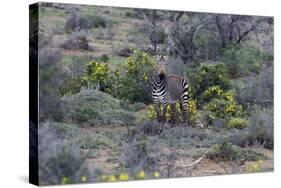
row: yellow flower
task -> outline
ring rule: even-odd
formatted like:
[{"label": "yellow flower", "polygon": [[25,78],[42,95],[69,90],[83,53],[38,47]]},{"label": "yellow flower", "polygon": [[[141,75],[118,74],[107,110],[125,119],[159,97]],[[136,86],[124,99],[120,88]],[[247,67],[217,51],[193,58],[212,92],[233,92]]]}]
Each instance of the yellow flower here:
[{"label": "yellow flower", "polygon": [[120,71],[117,67],[117,70],[116,68],[114,73],[116,77],[119,77],[120,75]]},{"label": "yellow flower", "polygon": [[159,172],[154,172],[153,174],[154,178],[159,178],[161,176]]},{"label": "yellow flower", "polygon": [[148,80],[148,78],[147,73],[143,73],[143,78],[146,83]]},{"label": "yellow flower", "polygon": [[226,112],[234,112],[235,110],[235,105],[233,104],[230,105],[226,107]]},{"label": "yellow flower", "polygon": [[156,119],[157,115],[156,111],[153,105],[149,105],[147,108],[146,112],[145,117],[150,120]]},{"label": "yellow flower", "polygon": [[107,179],[107,181],[111,182],[115,182],[116,181],[116,177],[114,175],[110,175]]},{"label": "yellow flower", "polygon": [[246,166],[246,171],[251,173],[256,172],[260,172],[262,167],[263,161],[262,160],[258,160],[260,161],[253,162]]},{"label": "yellow flower", "polygon": [[67,177],[63,177],[61,181],[61,184],[64,185],[69,183],[69,178]]},{"label": "yellow flower", "polygon": [[137,175],[137,179],[144,179],[145,178],[145,174],[144,170],[142,170],[138,172]]},{"label": "yellow flower", "polygon": [[129,179],[129,175],[126,173],[121,173],[119,177],[119,180],[123,181],[127,181]]},{"label": "yellow flower", "polygon": [[87,176],[82,176],[81,179],[82,182],[87,182],[87,178],[88,180]]},{"label": "yellow flower", "polygon": [[107,178],[107,176],[106,175],[102,175],[102,179],[104,182]]}]

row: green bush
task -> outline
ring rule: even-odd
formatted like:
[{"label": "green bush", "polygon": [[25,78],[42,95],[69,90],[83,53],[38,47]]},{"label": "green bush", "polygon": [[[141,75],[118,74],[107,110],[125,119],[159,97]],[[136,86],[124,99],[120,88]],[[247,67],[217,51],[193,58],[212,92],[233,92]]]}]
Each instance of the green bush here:
[{"label": "green bush", "polygon": [[49,124],[43,126],[48,126],[49,128],[53,130],[53,131],[58,137],[63,138],[72,138],[78,135],[80,131],[78,127],[72,124],[61,123],[55,122],[48,122],[44,124]]},{"label": "green bush", "polygon": [[267,159],[265,158],[267,157],[262,154],[250,149],[245,149],[238,147],[240,146],[235,146],[227,142],[223,142],[225,143],[214,145],[207,154],[207,157],[216,160],[235,161],[253,161],[262,160]]},{"label": "green bush", "polygon": [[39,92],[39,99],[40,103],[39,114],[40,121],[51,119],[57,121],[63,121],[65,114],[65,107],[61,99],[60,101],[58,88],[59,88],[63,81],[63,75],[62,68],[60,62],[62,58],[62,54],[60,50],[53,48],[44,48],[40,50],[38,55],[39,61],[39,83],[40,87]]},{"label": "green bush", "polygon": [[91,119],[93,118],[95,119],[99,119],[101,118],[99,112],[98,114],[98,109],[91,107],[93,106],[88,106],[87,105],[83,106],[80,106],[82,107],[78,108],[75,114],[75,117],[74,117],[77,122],[86,122]]},{"label": "green bush", "polygon": [[[117,68],[114,70],[111,69],[107,63],[96,61],[92,61],[87,64],[85,69],[85,73],[83,76],[68,80],[65,85],[61,89],[61,95],[68,94],[72,94],[76,93],[81,90],[82,87],[94,88],[112,95],[117,98],[119,98],[127,101],[130,103],[134,103],[138,102],[147,103],[151,102],[151,79],[154,72],[157,64],[155,58],[144,52],[134,51],[133,55],[129,57],[122,67],[125,73],[121,75],[121,70]],[[101,59],[107,61],[108,56],[102,56]]]},{"label": "green bush", "polygon": [[85,33],[79,32],[72,32],[65,41],[59,45],[60,47],[65,49],[68,50],[84,50],[93,51],[94,48],[89,44],[89,40],[87,39],[87,35]]},{"label": "green bush", "polygon": [[104,17],[96,15],[87,15],[85,16],[88,21],[89,27],[92,28],[96,28],[100,27],[105,28],[107,23],[106,19]]},{"label": "green bush", "polygon": [[73,121],[79,123],[83,123],[87,125],[118,125],[131,124],[135,121],[135,116],[131,110],[124,110],[121,105],[121,101],[115,98],[110,95],[103,92],[97,90],[87,89],[82,89],[79,93],[69,96],[65,96],[62,98],[68,106],[68,120]]},{"label": "green bush", "polygon": [[166,34],[164,28],[157,26],[159,27],[151,28],[149,34],[149,38],[151,42],[153,45],[162,44],[165,42]]},{"label": "green bush", "polygon": [[86,72],[85,76],[83,76],[82,80],[87,83],[88,87],[100,90],[101,91],[117,96],[119,92],[119,79],[120,73],[119,69],[115,69],[115,71],[111,70],[108,64],[100,62],[94,61],[90,62],[86,65]]},{"label": "green bush", "polygon": [[268,59],[268,55],[258,49],[250,47],[228,47],[230,48],[226,48],[223,52],[223,55],[221,61],[225,63],[227,67],[229,74],[232,78],[237,78],[242,76],[246,76],[252,73],[256,73],[255,74],[259,73],[264,63],[264,61]]},{"label": "green bush", "polygon": [[[219,137],[218,142],[221,143],[224,141],[226,141],[238,146],[245,147],[252,145],[256,145],[258,144],[266,148],[273,149],[274,144],[273,139],[274,141],[273,128],[273,113],[272,109],[260,109],[260,107],[254,106],[256,107],[252,107],[250,115],[245,122],[244,118],[240,119],[246,123],[247,121],[247,125],[245,128],[241,129],[234,129],[224,130],[224,135]],[[238,119],[236,118],[231,118],[234,119]],[[239,127],[241,126],[240,124]]]},{"label": "green bush", "polygon": [[110,58],[109,59],[108,55],[104,54],[102,55],[101,56],[97,58],[97,61],[105,62],[109,62]]},{"label": "green bush", "polygon": [[158,137],[160,137],[163,144],[167,147],[176,147],[181,148],[185,150],[188,148],[188,149],[201,148],[208,148],[212,146],[214,144],[218,143],[217,138],[221,137],[221,135],[217,132],[216,132],[211,129],[202,129],[197,127],[193,128],[180,126],[178,126],[172,129],[163,129],[163,133]]},{"label": "green bush", "polygon": [[[116,97],[120,96],[119,95],[120,83],[120,71],[117,67],[114,71],[108,66],[110,65],[104,62],[109,60],[109,59],[107,55],[103,55],[97,60],[87,63],[83,74],[80,73],[80,74],[72,78],[66,79],[62,85],[59,90],[61,96],[68,95],[70,95],[78,93],[83,87],[96,89],[110,94]],[[100,60],[104,60],[101,63]]]},{"label": "green bush", "polygon": [[92,176],[90,171],[87,166],[86,159],[87,155],[85,153],[81,152],[79,147],[78,147],[69,140],[70,137],[65,137],[65,133],[73,136],[73,132],[79,134],[79,131],[74,130],[72,126],[70,125],[54,123],[49,122],[39,126],[39,137],[38,135],[39,143],[38,149],[39,151],[39,185],[63,184],[80,183],[87,182],[92,180]]},{"label": "green bush", "polygon": [[273,110],[271,109],[260,109],[259,107],[255,106],[254,105],[251,112],[249,117],[248,136],[251,143],[258,143],[264,146],[264,147],[272,149],[273,147],[274,140],[273,127]]},{"label": "green bush", "polygon": [[218,86],[223,90],[228,90],[230,87],[230,79],[229,81],[227,70],[224,64],[220,63],[216,64],[201,64],[200,66],[190,70],[188,74],[190,79],[191,90],[191,94],[193,98],[200,102],[201,102],[201,97],[204,91],[205,92],[209,87],[214,86]]},{"label": "green bush", "polygon": [[227,127],[231,129],[234,128],[238,129],[242,129],[248,126],[248,122],[249,124],[248,120],[241,118],[231,118],[228,123]]},{"label": "green bush", "polygon": [[249,138],[248,132],[247,128],[243,129],[230,129],[226,131],[225,130],[224,136],[220,136],[218,139],[218,143],[228,142],[234,145],[236,145],[242,147],[247,147],[251,145],[252,144],[250,139]]},{"label": "green bush", "polygon": [[95,15],[85,15],[71,14],[68,18],[65,25],[65,29],[67,32],[74,31],[84,30],[88,29],[101,27],[104,28],[106,27],[107,22],[104,17],[99,16]]},{"label": "green bush", "polygon": [[227,91],[223,91],[219,86],[212,86],[205,91],[202,96],[203,101],[206,103],[203,107],[206,111],[207,121],[209,124],[213,124],[216,119],[220,119],[228,120],[232,117],[241,117],[245,116],[245,112],[240,104],[239,106],[235,100],[234,101],[233,93],[231,90]]},{"label": "green bush", "polygon": [[146,105],[144,103],[138,102],[131,104],[125,101],[121,100],[120,102],[121,108],[123,108],[125,110],[131,111],[135,112],[146,108]]},{"label": "green bush", "polygon": [[273,67],[267,67],[263,69],[262,69],[259,75],[242,78],[237,80],[233,83],[235,92],[235,97],[239,103],[243,105],[245,108],[249,108],[253,105],[259,105],[263,107],[272,107],[273,103],[274,86],[273,77]]},{"label": "green bush", "polygon": [[81,77],[76,77],[74,78],[70,78],[69,80],[65,81],[65,82],[60,89],[60,92],[59,92],[61,96],[68,95],[70,95],[78,93],[81,89],[83,87],[87,86],[87,82]]},{"label": "green bush", "polygon": [[[189,99],[187,103],[187,110],[188,124],[192,126],[194,126],[195,125],[198,118],[197,109],[197,104],[195,100]],[[155,108],[154,105],[150,105],[146,108],[145,117],[143,117],[147,120],[156,120],[157,118],[157,113]],[[176,108],[178,123],[183,122],[183,112],[180,108],[180,104],[178,103],[176,103]],[[167,110],[166,116],[168,121],[171,119],[172,115],[172,113],[170,105],[168,105]]]},{"label": "green bush", "polygon": [[127,100],[130,102],[142,102],[147,104],[147,103],[151,102],[151,78],[156,68],[157,63],[155,58],[144,52],[138,51],[134,51],[133,55],[129,57],[123,67],[125,70],[125,74],[124,76],[120,78],[121,83],[120,94],[120,98]]},{"label": "green bush", "polygon": [[215,62],[220,54],[219,55],[220,49],[220,45],[218,41],[212,33],[203,31],[204,32],[200,32],[195,39],[195,45],[197,46],[198,50],[197,55],[199,60],[215,60]]},{"label": "green bush", "polygon": [[104,136],[101,134],[86,134],[81,136],[76,140],[76,144],[81,147],[79,148],[86,149],[95,149],[93,150],[100,149],[106,149],[114,147],[116,143],[112,142],[108,137]]},{"label": "green bush", "polygon": [[151,137],[149,136],[143,135],[139,137],[141,138],[136,138],[131,141],[127,143],[123,144],[122,151],[123,155],[120,157],[122,162],[121,166],[122,166],[130,172],[134,172],[135,173],[144,170],[147,172],[154,172],[154,171],[159,169],[160,165],[159,166],[160,158],[160,143],[158,138],[156,137]]},{"label": "green bush", "polygon": [[[213,86],[211,86],[205,91],[204,91],[201,98],[203,99],[203,102],[209,102],[211,99],[216,98],[222,98],[222,97],[227,99],[229,100],[233,100],[232,94],[229,90],[229,93],[227,93],[221,89],[221,87],[217,85]],[[227,95],[229,96],[226,96]]]}]

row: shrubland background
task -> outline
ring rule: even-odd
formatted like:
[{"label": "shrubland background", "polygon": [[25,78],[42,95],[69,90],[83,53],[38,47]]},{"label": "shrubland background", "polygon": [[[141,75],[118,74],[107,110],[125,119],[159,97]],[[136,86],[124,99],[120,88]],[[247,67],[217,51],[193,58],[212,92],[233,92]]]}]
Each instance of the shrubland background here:
[{"label": "shrubland background", "polygon": [[[269,171],[273,170],[273,19],[268,17],[230,15],[118,8],[70,5],[43,3],[39,10],[39,73],[40,115],[39,138],[40,184],[60,184],[88,182],[177,177]],[[169,63],[168,72],[180,75],[186,78],[190,84],[189,109],[189,127],[176,126],[172,128],[168,122],[162,131],[159,135],[158,130],[160,125],[156,120],[155,112],[152,107],[150,94],[151,86],[150,81],[155,69],[156,61],[154,56],[156,47],[169,47]],[[198,164],[190,165],[202,158]]]}]

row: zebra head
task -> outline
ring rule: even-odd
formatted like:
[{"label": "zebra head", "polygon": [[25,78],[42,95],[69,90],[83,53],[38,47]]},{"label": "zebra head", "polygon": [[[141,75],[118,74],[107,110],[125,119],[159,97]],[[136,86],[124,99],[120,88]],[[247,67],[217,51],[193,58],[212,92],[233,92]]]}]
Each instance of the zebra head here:
[{"label": "zebra head", "polygon": [[157,65],[158,75],[161,76],[165,76],[167,73],[168,57],[167,53],[163,53],[163,50],[162,52],[158,49],[156,53]]},{"label": "zebra head", "polygon": [[157,55],[157,67],[158,73],[159,75],[164,74],[164,76],[167,72],[167,56],[163,55]]}]

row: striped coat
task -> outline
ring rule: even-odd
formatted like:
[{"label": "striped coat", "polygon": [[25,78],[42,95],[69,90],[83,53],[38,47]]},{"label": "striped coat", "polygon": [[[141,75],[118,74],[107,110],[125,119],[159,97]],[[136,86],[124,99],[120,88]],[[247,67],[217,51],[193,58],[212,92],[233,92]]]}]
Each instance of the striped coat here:
[{"label": "striped coat", "polygon": [[[159,121],[165,122],[166,120],[166,114],[168,105],[172,106],[171,107],[172,113],[172,117],[171,122],[174,123],[176,122],[176,103],[180,101],[180,106],[183,112],[183,118],[186,125],[188,122],[187,106],[188,94],[188,85],[185,79],[179,76],[173,74],[167,75],[163,72],[154,77],[153,83],[152,98],[156,109],[158,121],[161,122]],[[162,110],[161,108],[162,105]]]}]

